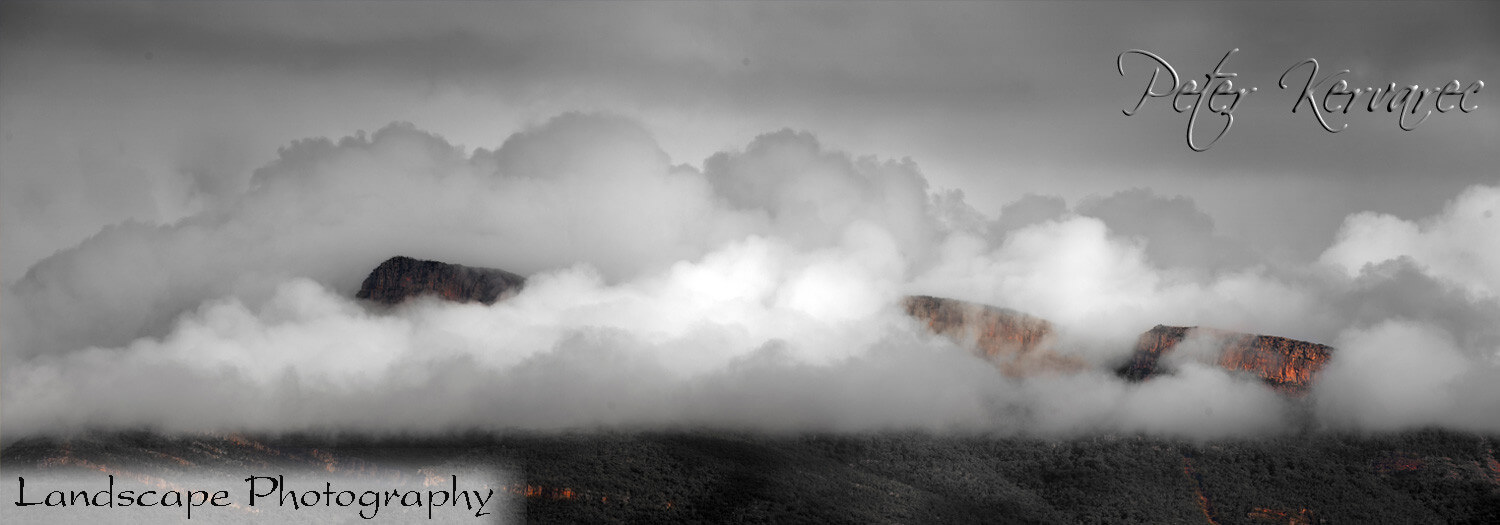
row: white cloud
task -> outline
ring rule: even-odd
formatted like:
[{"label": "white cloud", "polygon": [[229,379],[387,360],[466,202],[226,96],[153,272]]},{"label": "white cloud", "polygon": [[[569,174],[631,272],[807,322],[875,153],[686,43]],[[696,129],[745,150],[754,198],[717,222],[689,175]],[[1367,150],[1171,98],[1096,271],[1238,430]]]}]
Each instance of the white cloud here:
[{"label": "white cloud", "polygon": [[[516,134],[496,150],[466,151],[410,125],[395,124],[368,136],[297,141],[257,172],[242,193],[203,203],[206,209],[172,225],[117,225],[39,263],[3,296],[3,404],[7,434],[99,426],[193,429],[435,431],[459,428],[528,428],[712,426],[769,430],[969,429],[1063,433],[1099,430],[1207,437],[1274,432],[1286,426],[1284,402],[1259,383],[1184,359],[1178,375],[1130,385],[1101,370],[1015,381],[906,318],[896,305],[903,292],[943,295],[1014,308],[1052,320],[1062,332],[1058,347],[1106,367],[1154,323],[1202,325],[1280,335],[1346,332],[1320,401],[1326,419],[1376,427],[1450,407],[1433,422],[1496,425],[1500,390],[1445,375],[1455,362],[1478,367],[1497,339],[1469,317],[1498,307],[1469,297],[1411,293],[1425,282],[1370,271],[1354,279],[1315,271],[1272,270],[1255,261],[1209,272],[1163,266],[1149,254],[1162,232],[1122,235],[1130,214],[1080,215],[1033,197],[1034,211],[990,223],[953,191],[933,196],[916,164],[857,157],[825,148],[810,134],[782,131],[755,138],[742,150],[716,154],[701,169],[673,164],[644,129],[626,118],[571,113]],[[492,306],[419,300],[385,311],[349,299],[367,271],[396,253],[533,274],[524,293]],[[1442,341],[1422,385],[1458,383],[1457,391],[1388,410],[1361,390],[1410,361],[1384,350],[1381,336]],[[1484,233],[1473,224],[1493,190],[1480,187],[1402,241],[1436,243],[1457,259],[1462,242]],[[1448,311],[1419,330],[1348,331],[1410,314],[1415,300]],[[1487,286],[1483,268],[1437,258],[1422,271]],[[1181,247],[1218,236],[1203,222]],[[1198,217],[1190,201],[1177,198],[1171,216]],[[1332,253],[1366,234],[1354,226]]]},{"label": "white cloud", "polygon": [[[1382,430],[1389,430],[1462,422],[1464,426],[1495,428],[1500,420],[1462,420],[1478,414],[1467,414],[1459,402],[1463,382],[1484,379],[1470,375],[1493,375],[1495,369],[1465,357],[1447,334],[1428,326],[1411,322],[1389,321],[1367,329],[1353,329],[1342,335],[1336,343],[1340,353],[1329,364],[1314,392],[1320,414],[1326,422]],[[1482,402],[1494,405],[1499,400],[1491,399]]]},{"label": "white cloud", "polygon": [[1447,204],[1439,214],[1416,221],[1407,221],[1391,215],[1369,212],[1354,214],[1346,219],[1335,243],[1322,254],[1321,261],[1341,268],[1351,276],[1356,276],[1368,266],[1405,257],[1415,262],[1425,273],[1466,290],[1476,297],[1500,297],[1500,186],[1475,185],[1469,188]]}]

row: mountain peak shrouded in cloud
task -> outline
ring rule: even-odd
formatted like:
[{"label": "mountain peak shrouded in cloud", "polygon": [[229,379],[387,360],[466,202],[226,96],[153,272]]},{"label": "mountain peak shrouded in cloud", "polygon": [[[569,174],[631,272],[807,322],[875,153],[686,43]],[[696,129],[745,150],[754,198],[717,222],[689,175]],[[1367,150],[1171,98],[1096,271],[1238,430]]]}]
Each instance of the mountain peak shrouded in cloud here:
[{"label": "mountain peak shrouded in cloud", "polygon": [[1157,325],[1141,336],[1130,359],[1116,371],[1123,377],[1133,380],[1147,379],[1169,367],[1161,363],[1173,354],[1188,354],[1185,359],[1195,359],[1217,365],[1228,370],[1249,372],[1279,391],[1294,396],[1303,396],[1313,387],[1316,376],[1334,354],[1333,348],[1325,345],[1281,337],[1230,332],[1206,328]]},{"label": "mountain peak shrouded in cloud", "polygon": [[[1137,382],[1171,370],[1172,366],[1163,360],[1197,359],[1231,371],[1248,371],[1282,393],[1301,397],[1311,389],[1316,375],[1333,353],[1331,346],[1273,336],[1246,334],[1205,328],[1157,326],[1141,335],[1128,362],[1115,371],[1120,377]],[[1005,375],[1018,378],[1050,373],[1076,373],[1089,366],[1081,358],[1054,350],[1054,329],[1050,322],[1014,310],[939,297],[917,295],[900,298],[901,309],[933,333],[949,339],[996,366]],[[516,294],[525,280],[520,276],[492,268],[475,268],[436,261],[420,261],[397,255],[373,269],[355,297],[392,305],[410,298],[432,295],[448,301],[463,303],[473,301],[490,304]]]},{"label": "mountain peak shrouded in cloud", "polygon": [[471,267],[437,261],[419,260],[403,256],[395,256],[378,265],[365,279],[355,297],[385,304],[396,304],[408,298],[428,294],[434,294],[446,300],[461,302],[476,301],[485,304],[490,304],[517,293],[524,284],[524,277],[497,269]]},{"label": "mountain peak shrouded in cloud", "polygon": [[1083,369],[1086,365],[1080,358],[1053,351],[1053,328],[1050,322],[1014,310],[938,297],[917,295],[904,297],[901,302],[906,313],[925,325],[933,333],[945,336],[972,350],[979,356],[995,364],[1007,376],[1018,377],[1049,373],[1071,373]]},{"label": "mountain peak shrouded in cloud", "polygon": [[[809,132],[775,131],[709,157],[701,167],[673,163],[642,124],[616,116],[572,113],[522,129],[496,149],[466,150],[411,124],[398,124],[348,138],[298,140],[254,173],[252,184],[169,225],[123,224],[44,259],[3,292],[3,406],[9,435],[87,428],[409,431],[695,426],[775,431],[913,428],[1054,434],[1125,431],[1195,436],[1254,435],[1286,430],[1286,399],[1259,380],[1186,358],[1172,375],[1132,384],[1106,368],[1126,358],[1139,334],[1157,324],[1200,325],[1334,343],[1338,349],[1308,393],[1326,424],[1396,428],[1433,424],[1493,430],[1500,394],[1488,385],[1497,327],[1476,320],[1498,308],[1492,299],[1442,288],[1484,274],[1413,262],[1393,271],[1344,272],[1247,257],[1228,265],[1189,256],[1160,262],[1150,246],[1181,233],[1129,223],[1132,208],[1168,199],[1172,217],[1197,217],[1191,200],[1128,193],[1118,208],[1047,201],[1040,213],[1002,228],[958,191],[933,190],[916,162],[855,155],[827,146]],[[1008,358],[1013,367],[1085,364],[1078,373],[1007,376],[928,327],[949,308],[939,304],[926,320],[912,320],[901,298],[916,293],[1019,308],[1034,316],[1012,319],[1059,354],[1040,363]],[[353,298],[370,272],[394,253],[481,268],[504,268],[527,277],[522,291],[494,304],[420,301],[385,311]],[[1387,347],[1383,334],[1442,334],[1440,365],[1420,383],[1459,401],[1445,408],[1386,412],[1357,395],[1389,370],[1364,373],[1350,355],[1407,355],[1406,366],[1421,369],[1423,347]],[[1486,231],[1452,226],[1444,249],[1460,254]],[[1213,223],[1198,221],[1187,231],[1197,240],[1220,236]],[[973,319],[1000,327],[1011,319],[981,308]],[[1369,236],[1350,235],[1340,242],[1355,247]]]}]

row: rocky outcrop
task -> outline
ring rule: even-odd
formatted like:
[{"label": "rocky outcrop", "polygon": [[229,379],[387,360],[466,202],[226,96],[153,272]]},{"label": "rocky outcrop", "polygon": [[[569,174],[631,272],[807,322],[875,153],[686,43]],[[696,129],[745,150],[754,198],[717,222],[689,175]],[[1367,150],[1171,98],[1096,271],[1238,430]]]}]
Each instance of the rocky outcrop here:
[{"label": "rocky outcrop", "polygon": [[[1038,373],[1079,371],[1087,365],[1081,359],[1058,352],[1053,348],[1055,329],[1047,320],[1004,308],[939,297],[916,295],[903,298],[902,305],[907,314],[924,324],[933,333],[945,336],[995,364],[1004,375],[1023,376]],[[1324,345],[1280,337],[1231,332],[1204,328],[1159,325],[1141,335],[1128,361],[1115,370],[1119,376],[1138,382],[1165,371],[1162,359],[1195,333],[1210,340],[1213,362],[1226,369],[1253,373],[1277,389],[1296,396],[1304,394],[1334,349]],[[373,270],[365,280],[356,297],[386,304],[395,304],[417,295],[432,294],[450,301],[492,303],[518,293],[526,279],[510,272],[397,256],[386,261]]]},{"label": "rocky outcrop", "polygon": [[[1115,370],[1118,375],[1129,380],[1140,381],[1167,371],[1162,360],[1192,335],[1201,338],[1207,345],[1205,358],[1225,369],[1253,374],[1281,392],[1295,396],[1304,395],[1333,352],[1333,347],[1282,337],[1250,334],[1206,328],[1158,325],[1140,336],[1128,361]],[[1082,360],[1059,353],[1051,347],[1054,329],[1049,321],[1009,309],[932,296],[907,296],[902,302],[907,313],[923,323],[934,333],[946,336],[994,363],[1007,375],[1020,376],[1043,371],[1074,371],[1086,366]]]},{"label": "rocky outcrop", "polygon": [[386,260],[371,272],[364,281],[355,297],[386,304],[396,304],[408,298],[425,294],[433,294],[450,301],[463,302],[477,301],[486,304],[490,304],[519,292],[525,281],[525,277],[498,269],[469,267],[455,264],[397,256]]},{"label": "rocky outcrop", "polygon": [[1141,335],[1129,360],[1116,371],[1120,376],[1133,380],[1142,380],[1161,372],[1161,359],[1192,334],[1205,338],[1215,348],[1215,363],[1228,370],[1249,372],[1258,376],[1268,384],[1285,393],[1299,396],[1305,394],[1319,371],[1327,362],[1334,348],[1325,345],[1281,337],[1249,334],[1204,328],[1159,325]]},{"label": "rocky outcrop", "polygon": [[948,337],[997,365],[1003,373],[1014,377],[1042,371],[1069,371],[1081,369],[1085,364],[1079,359],[1054,353],[1050,347],[1054,329],[1049,321],[1009,309],[945,298],[919,295],[904,297],[903,303],[906,313],[925,324],[931,332]]},{"label": "rocky outcrop", "polygon": [[1158,325],[1140,336],[1129,360],[1116,370],[1117,375],[1129,380],[1138,381],[1143,380],[1156,374],[1161,357],[1169,352],[1188,335],[1192,328],[1184,327]]}]

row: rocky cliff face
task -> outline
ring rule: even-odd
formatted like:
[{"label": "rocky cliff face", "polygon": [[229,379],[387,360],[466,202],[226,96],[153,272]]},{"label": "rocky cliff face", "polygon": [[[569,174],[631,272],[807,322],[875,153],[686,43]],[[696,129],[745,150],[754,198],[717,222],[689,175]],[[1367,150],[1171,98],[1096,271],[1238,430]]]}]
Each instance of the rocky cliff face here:
[{"label": "rocky cliff face", "polygon": [[409,257],[397,256],[387,260],[372,271],[364,281],[356,297],[386,304],[396,304],[410,297],[426,294],[434,294],[444,299],[459,302],[478,301],[485,304],[490,304],[519,292],[525,281],[524,277],[497,269],[471,267],[434,261],[418,260]]},{"label": "rocky cliff face", "polygon": [[1018,376],[1041,371],[1069,371],[1084,367],[1082,360],[1054,353],[1049,347],[1053,333],[1051,322],[1012,310],[952,299],[928,296],[908,296],[903,299],[903,306],[908,314],[922,322],[934,333],[948,337],[994,363],[1007,375]]},{"label": "rocky cliff face", "polygon": [[1202,328],[1158,325],[1141,336],[1129,361],[1116,370],[1119,375],[1132,380],[1142,380],[1160,372],[1160,360],[1194,332],[1215,343],[1217,350],[1216,364],[1226,369],[1253,373],[1278,390],[1293,395],[1304,395],[1321,368],[1325,365],[1333,350],[1329,346],[1281,337],[1249,334]]}]

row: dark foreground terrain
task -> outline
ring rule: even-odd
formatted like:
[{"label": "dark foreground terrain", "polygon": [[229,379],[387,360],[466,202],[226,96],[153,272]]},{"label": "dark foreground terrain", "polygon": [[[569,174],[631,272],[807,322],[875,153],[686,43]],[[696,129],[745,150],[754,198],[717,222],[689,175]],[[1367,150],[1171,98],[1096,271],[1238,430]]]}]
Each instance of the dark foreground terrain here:
[{"label": "dark foreground terrain", "polygon": [[[383,439],[295,436],[254,438],[233,434],[166,437],[146,432],[22,440],[7,444],[0,456],[6,479],[33,469],[112,473],[124,483],[167,485],[174,478],[208,471],[236,479],[284,468],[332,472],[391,473],[417,465],[460,465],[498,468],[512,476],[502,489],[529,522],[1109,523],[1500,523],[1500,467],[1492,438],[1434,430],[1390,435],[1358,436],[1316,433],[1267,439],[1202,443],[1137,436],[1102,436],[1064,440],[984,436],[942,436],[913,433],[775,436],[712,432],[681,432],[487,435],[437,439]],[[6,487],[4,506],[11,507],[15,487]]]}]

